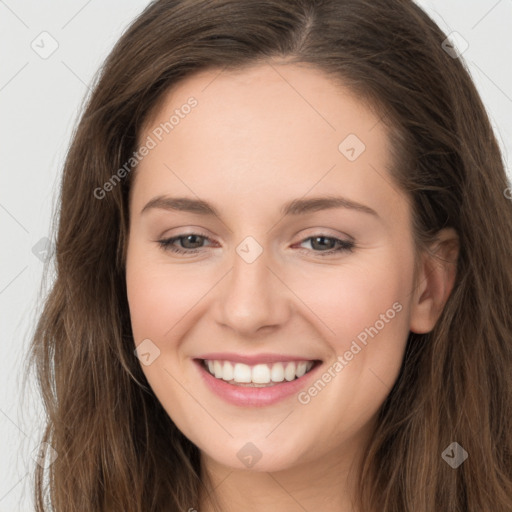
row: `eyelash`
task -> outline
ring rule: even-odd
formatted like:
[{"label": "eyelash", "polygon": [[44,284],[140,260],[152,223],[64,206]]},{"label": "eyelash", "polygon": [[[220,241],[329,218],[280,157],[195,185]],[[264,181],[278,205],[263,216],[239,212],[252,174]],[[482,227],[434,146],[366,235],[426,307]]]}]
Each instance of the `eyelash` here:
[{"label": "eyelash", "polygon": [[[190,249],[183,249],[172,245],[175,241],[183,239],[189,236],[197,236],[211,242],[212,240],[208,237],[199,233],[187,233],[182,235],[157,241],[163,250],[179,254],[194,254],[200,252],[202,248]],[[315,238],[323,238],[333,240],[339,244],[339,247],[335,249],[331,249],[327,251],[316,251],[302,248],[302,250],[311,251],[321,256],[331,255],[337,253],[347,252],[352,252],[355,247],[353,242],[332,237],[320,234],[304,238],[300,243],[311,240]]]}]

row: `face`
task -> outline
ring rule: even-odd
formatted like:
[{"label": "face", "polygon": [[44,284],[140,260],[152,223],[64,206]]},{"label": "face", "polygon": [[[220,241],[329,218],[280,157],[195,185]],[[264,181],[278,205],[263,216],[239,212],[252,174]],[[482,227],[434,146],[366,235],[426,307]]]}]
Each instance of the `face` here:
[{"label": "face", "polygon": [[[143,370],[154,393],[176,425],[211,461],[234,468],[252,468],[258,471],[277,471],[352,450],[369,437],[375,417],[398,375],[413,314],[414,251],[409,202],[393,183],[389,170],[391,162],[386,128],[376,115],[347,90],[333,83],[318,70],[302,65],[260,65],[237,72],[204,71],[181,82],[169,94],[138,139],[147,149],[137,169],[130,199],[130,225],[126,271],[127,289],[133,332]],[[202,360],[208,360],[217,377],[211,376]]]}]

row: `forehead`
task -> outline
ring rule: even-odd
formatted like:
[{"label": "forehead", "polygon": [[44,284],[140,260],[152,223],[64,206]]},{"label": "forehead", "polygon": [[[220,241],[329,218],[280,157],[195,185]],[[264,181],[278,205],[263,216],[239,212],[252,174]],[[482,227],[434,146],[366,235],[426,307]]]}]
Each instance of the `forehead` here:
[{"label": "forehead", "polygon": [[260,64],[243,70],[229,71],[216,69],[201,71],[179,82],[165,95],[139,135],[139,145],[151,138],[156,145],[138,165],[136,182],[146,195],[180,189],[180,193],[193,193],[203,197],[224,195],[221,201],[235,195],[254,201],[257,196],[269,199],[274,195],[277,200],[302,196],[310,190],[320,193],[328,193],[336,189],[358,197],[364,192],[378,202],[388,202],[390,191],[385,188],[387,169],[391,165],[386,128],[376,112],[372,111],[349,90],[334,82],[318,69],[309,66],[286,64]]},{"label": "forehead", "polygon": [[[180,132],[184,138],[193,134],[197,138],[204,134],[209,137],[202,137],[201,141],[216,139],[216,143],[228,136],[230,141],[246,139],[248,135],[259,135],[258,140],[266,135],[267,153],[275,147],[284,149],[299,139],[311,139],[311,145],[319,146],[318,142],[322,139],[329,145],[332,140],[337,141],[352,132],[364,141],[370,139],[369,133],[380,123],[380,113],[371,111],[352,91],[329,78],[323,71],[309,65],[267,63],[236,70],[209,69],[197,72],[174,85],[161,99],[151,116],[145,123],[143,134],[151,133],[152,129],[168,122],[175,114],[171,129],[173,137],[177,142]],[[193,97],[197,102],[197,107],[189,109],[186,103]],[[375,133],[376,140],[385,131],[382,123]],[[181,113],[180,110],[190,110],[190,115]],[[218,137],[212,137],[212,132],[217,133]]]}]

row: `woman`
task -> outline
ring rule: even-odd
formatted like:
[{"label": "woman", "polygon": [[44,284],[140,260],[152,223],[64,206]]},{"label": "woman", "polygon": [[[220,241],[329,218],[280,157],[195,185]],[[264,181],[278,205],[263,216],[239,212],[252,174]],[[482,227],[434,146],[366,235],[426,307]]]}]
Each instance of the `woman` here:
[{"label": "woman", "polygon": [[512,209],[503,162],[488,117],[470,77],[440,29],[412,2],[402,0],[200,1],[159,1],[151,3],[120,39],[107,60],[78,126],[65,164],[56,244],[57,276],[34,338],[32,350],[49,418],[43,441],[59,455],[49,467],[47,487],[43,468],[36,473],[37,510],[65,511],[255,510],[434,511],[512,511],[512,381],[512,269]]}]

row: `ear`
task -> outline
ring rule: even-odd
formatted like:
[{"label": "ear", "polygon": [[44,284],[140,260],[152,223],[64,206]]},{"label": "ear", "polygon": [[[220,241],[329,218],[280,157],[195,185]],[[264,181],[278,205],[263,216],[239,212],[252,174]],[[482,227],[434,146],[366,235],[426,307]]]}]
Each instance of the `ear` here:
[{"label": "ear", "polygon": [[445,228],[438,232],[435,242],[430,246],[428,251],[422,253],[411,305],[410,330],[416,333],[426,333],[432,330],[441,314],[451,292],[455,281],[459,248],[459,239],[455,230],[451,228]]}]

